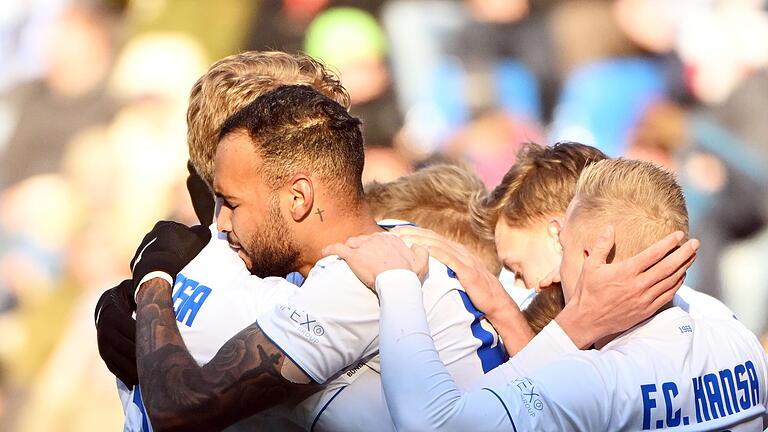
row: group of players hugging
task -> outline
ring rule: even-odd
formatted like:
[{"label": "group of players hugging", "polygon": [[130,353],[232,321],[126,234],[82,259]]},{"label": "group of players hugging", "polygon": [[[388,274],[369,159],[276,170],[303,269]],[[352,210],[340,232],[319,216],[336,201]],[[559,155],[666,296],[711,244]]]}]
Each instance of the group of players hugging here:
[{"label": "group of players hugging", "polygon": [[[760,343],[723,304],[684,285],[685,273],[694,260],[699,241],[688,238],[688,217],[683,194],[673,175],[649,162],[609,158],[593,147],[573,142],[524,145],[500,184],[488,194],[477,176],[458,166],[434,165],[389,183],[361,184],[364,155],[360,121],[348,113],[349,97],[336,76],[310,56],[277,52],[245,52],[219,60],[193,85],[187,119],[190,160],[187,184],[201,225],[190,227],[170,221],[158,222],[142,241],[131,264],[132,278],[104,292],[95,309],[99,350],[108,368],[117,376],[127,431],[198,430],[289,430],[602,431],[672,429],[683,431],[762,431],[768,423],[768,365]],[[502,265],[514,274],[518,287],[506,287],[497,279]]]}]

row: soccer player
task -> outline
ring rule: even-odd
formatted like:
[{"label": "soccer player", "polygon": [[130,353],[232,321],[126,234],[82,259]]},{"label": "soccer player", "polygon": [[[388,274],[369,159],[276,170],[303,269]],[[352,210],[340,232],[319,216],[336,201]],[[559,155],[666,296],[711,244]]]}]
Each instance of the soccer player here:
[{"label": "soccer player", "polygon": [[[279,301],[287,299],[297,287],[278,278],[263,279],[251,275],[241,259],[229,247],[212,222],[214,209],[212,192],[214,157],[220,128],[226,119],[258,96],[283,84],[307,84],[348,108],[350,103],[348,94],[335,75],[322,64],[309,56],[272,51],[257,52],[251,51],[229,56],[214,63],[192,88],[187,116],[191,174],[188,184],[196,212],[202,223],[210,226],[211,239],[200,253],[188,264],[177,278],[173,301],[180,333],[196,362],[201,365],[207,363],[227,340],[255,320],[258,315],[271,308]],[[99,331],[99,348],[109,367],[125,384],[118,384],[126,415],[125,430],[151,430],[151,424],[144,408],[139,388],[132,388],[136,381],[135,342],[135,323],[130,316],[130,306],[121,302],[114,289],[107,291],[97,306],[97,327]],[[308,410],[317,402],[307,401]],[[289,427],[281,421],[280,428]]]},{"label": "soccer player", "polygon": [[[524,144],[516,157],[516,162],[490,196],[482,210],[475,212],[478,216],[478,225],[488,238],[494,239],[499,257],[507,268],[531,290],[546,289],[533,297],[530,308],[523,309],[523,314],[536,333],[544,328],[563,308],[562,293],[559,283],[551,283],[551,275],[555,274],[563,253],[558,238],[567,207],[573,196],[580,173],[590,164],[608,158],[602,152],[593,147],[573,142],[562,142],[550,147],[532,143]],[[500,333],[506,332],[501,327],[515,308],[502,287],[491,275],[485,274],[470,255],[464,252],[462,246],[446,242],[426,231],[409,228],[398,228],[398,232],[404,240],[429,247],[430,253],[447,264],[454,270],[477,308],[484,312]],[[674,299],[675,304],[693,315],[712,314],[733,315],[732,311],[716,299],[682,285]]]},{"label": "soccer player", "polygon": [[[210,225],[211,239],[204,248],[176,277],[173,303],[179,330],[190,353],[199,365],[207,363],[228,339],[255,321],[258,316],[292,294],[296,287],[278,278],[263,279],[250,275],[243,262],[226,243],[226,236],[218,235],[214,225]],[[310,57],[276,52],[250,52],[228,57],[214,64],[193,88],[188,115],[190,156],[197,170],[208,184],[213,184],[213,161],[220,128],[226,117],[251,99],[285,82],[309,83],[342,104],[349,105],[346,93],[332,74]],[[379,414],[381,418],[376,424],[388,430],[391,426],[377,374],[371,374],[371,368],[358,362],[289,412],[284,409],[278,414],[290,417],[308,429],[355,430]],[[472,305],[467,302],[452,302],[436,308],[436,312],[455,318],[453,328],[442,332],[444,340],[454,337],[456,343],[450,354],[456,364],[457,374],[468,373],[475,376],[505,360],[506,356],[500,346],[491,346],[496,340],[492,327],[481,328],[477,311],[466,309]],[[126,411],[126,430],[151,430],[151,424],[138,387],[131,390],[122,385],[121,395]],[[344,398],[367,405],[365,410],[350,410]],[[363,378],[338,398],[337,392],[355,382],[359,376]],[[193,200],[197,209],[205,207],[200,205],[201,199]],[[269,269],[275,274],[282,274],[280,269]],[[336,398],[336,403],[330,406],[331,398]],[[485,362],[478,356],[478,351],[484,356]],[[456,280],[449,282],[456,287]],[[258,420],[251,419],[251,425]]]},{"label": "soccer player", "polygon": [[[593,147],[573,142],[561,142],[551,147],[530,143],[523,146],[518,155],[516,163],[493,192],[487,203],[481,225],[486,232],[490,232],[495,240],[499,256],[506,268],[516,273],[529,289],[540,289],[549,285],[549,277],[561,261],[562,249],[558,240],[558,234],[563,223],[567,206],[574,196],[577,181],[582,171],[590,164],[608,158],[602,152]],[[733,312],[718,300],[684,285],[678,291],[674,302],[690,313],[697,315],[714,313],[732,316]],[[556,284],[553,289],[561,289]]]},{"label": "soccer player", "polygon": [[[321,260],[323,247],[356,235],[381,231],[368,213],[361,194],[362,145],[358,122],[336,103],[306,87],[287,86],[261,96],[225,122],[216,154],[215,189],[222,202],[217,219],[219,229],[227,234],[228,242],[255,275],[285,274],[296,269],[308,278],[292,298],[231,338],[205,366],[200,367],[188,353],[176,327],[171,294],[171,276],[156,277],[155,269],[175,276],[190,255],[169,245],[162,229],[151,233],[138,251],[133,279],[138,280],[137,353],[144,402],[156,428],[217,428],[262,409],[318,391],[319,385],[340,376],[346,367],[365,361],[366,367],[377,368],[378,301],[340,259],[329,257]],[[467,382],[498,362],[502,354],[488,329],[476,329],[483,339],[451,337],[454,331],[466,336],[460,321],[475,322],[479,318],[471,313],[440,314],[442,301],[446,310],[464,306],[459,284],[444,265],[431,261],[424,303],[433,314],[434,343],[447,345],[442,354],[456,364],[480,364],[481,368],[456,367],[456,378]],[[654,283],[665,278],[637,282],[637,271],[610,275],[609,280],[666,293],[673,284]],[[645,307],[639,300],[624,313],[619,327],[641,319]],[[601,326],[574,329],[563,326],[586,339],[615,328],[605,323]],[[656,245],[654,257],[640,257],[647,268],[671,247],[668,239]],[[578,323],[580,314],[590,315],[596,311],[587,307],[562,312]],[[604,274],[589,279],[589,288],[605,283]],[[655,267],[654,274],[674,274],[667,266]],[[680,255],[673,254],[667,263],[679,261]],[[178,232],[172,232],[174,238],[184,237]],[[600,294],[596,289],[584,292]]]},{"label": "soccer player", "polygon": [[[179,330],[190,353],[199,365],[207,363],[227,340],[243,328],[254,322],[259,315],[293,293],[296,287],[277,278],[262,279],[249,274],[241,259],[227,245],[225,236],[217,235],[214,224],[210,228],[212,237],[205,247],[176,277],[173,301]],[[190,156],[196,168],[209,185],[213,182],[213,157],[217,143],[217,132],[226,117],[256,96],[284,82],[309,83],[342,104],[348,104],[346,94],[336,79],[321,64],[306,56],[272,52],[247,52],[226,58],[214,64],[193,88],[188,113]],[[306,428],[342,430],[354,430],[371,421],[377,413],[381,415],[376,424],[389,429],[391,424],[381,392],[377,374],[360,362],[287,413],[283,409],[280,416],[289,416]],[[468,302],[453,304],[442,313],[446,315],[465,317],[463,331],[460,325],[444,334],[456,336],[456,346],[452,352],[459,368],[481,372],[490,365],[481,363],[477,345],[495,342],[493,329],[486,324],[483,330],[478,314]],[[151,424],[144,407],[139,387],[121,386],[121,396],[126,413],[126,430],[151,430]],[[202,184],[193,200],[199,213],[205,213],[206,186]],[[495,352],[499,357],[498,365],[505,356],[500,347],[483,347],[483,356]],[[350,403],[346,399],[365,405],[367,410],[349,410]],[[100,338],[100,347],[110,343],[109,339]],[[128,325],[133,326],[128,313],[124,313]],[[347,389],[340,398],[336,393],[342,388]],[[123,362],[135,363],[134,357]],[[485,341],[480,341],[475,335],[481,335]],[[484,244],[493,248],[492,241]],[[251,419],[250,427],[258,419]]]},{"label": "soccer player", "polygon": [[[386,184],[373,183],[366,186],[366,200],[376,220],[387,219],[399,219],[418,225],[416,229],[407,228],[410,224],[393,227],[399,233],[415,232],[406,238],[418,241],[424,239],[421,235],[429,233],[418,228],[427,229],[454,243],[441,251],[443,257],[452,260],[450,266],[456,273],[460,282],[475,306],[475,298],[479,298],[482,304],[488,304],[495,300],[486,301],[483,285],[475,288],[473,280],[465,287],[462,280],[470,271],[476,279],[483,275],[490,280],[496,281],[500,268],[500,262],[492,235],[483,232],[486,211],[485,206],[489,195],[481,179],[466,169],[452,165],[438,165],[425,168]],[[524,319],[532,331],[525,331],[513,335],[507,334],[505,345],[509,353],[516,339],[522,340],[520,348],[553,319],[562,308],[562,294],[559,289],[550,289],[535,297],[515,320],[507,318],[505,322],[514,322],[514,329],[518,328]],[[455,256],[447,254],[452,245],[466,251],[466,255],[472,255],[472,261],[459,263]],[[440,243],[432,243],[431,252]],[[495,287],[503,289],[498,282]],[[438,237],[429,240],[440,241]]]},{"label": "soccer player", "polygon": [[[766,385],[768,370],[764,351],[754,335],[734,318],[721,315],[694,317],[668,302],[660,307],[651,318],[624,332],[605,336],[594,342],[595,350],[581,351],[573,344],[568,353],[533,372],[519,371],[505,363],[503,373],[482,381],[478,390],[461,393],[441,364],[426,333],[418,272],[425,264],[401,240],[391,236],[366,236],[328,249],[341,255],[360,276],[378,292],[381,302],[380,342],[385,396],[394,422],[401,430],[650,430],[672,428],[683,430],[761,430],[766,426],[768,401]],[[581,301],[579,277],[602,263],[628,258],[671,230],[678,230],[681,242],[688,227],[687,212],[681,189],[671,174],[650,163],[617,159],[600,161],[586,168],[581,175],[558,237],[564,252],[560,272],[567,307]],[[622,290],[620,286],[607,286],[603,289]],[[386,259],[381,259],[381,250],[388,251]],[[602,231],[606,224],[615,228]],[[369,260],[374,253],[380,260]]]},{"label": "soccer player", "polygon": [[[322,237],[346,238],[363,230],[381,230],[368,214],[362,199],[359,171],[362,167],[362,146],[358,121],[347,114],[343,107],[307,88],[289,89],[295,93],[273,95],[258,112],[250,109],[223,126],[221,146],[224,152],[219,149],[215,182],[221,203],[216,222],[246,266],[257,276],[286,274],[298,268],[306,275],[320,255],[310,242],[333,243]],[[319,264],[301,289],[313,309],[308,312],[295,309],[301,298],[294,295],[290,304],[280,301],[272,326],[283,326],[283,335],[276,329],[269,337],[279,340],[295,336],[323,344],[317,355],[329,357],[312,369],[306,359],[300,365],[309,372],[302,371],[287,357],[278,373],[287,389],[303,383],[301,390],[283,397],[292,400],[322,389],[317,385],[310,385],[310,375],[315,382],[328,383],[321,393],[334,397],[350,383],[359,370],[376,369],[377,302],[374,295],[353,288],[360,282],[339,261]],[[446,346],[446,357],[460,379],[470,382],[507,359],[491,326],[481,327],[477,315],[468,310],[456,280],[449,277],[447,269],[435,262],[433,282],[435,297],[430,304],[434,310],[433,321],[439,329],[435,339]],[[255,118],[260,122],[259,132],[270,134],[266,139],[273,147],[265,149],[265,159],[278,149],[284,165],[272,160],[262,166],[267,180],[279,182],[291,163],[310,173],[292,183],[290,204],[311,213],[302,215],[298,233],[303,243],[291,239],[290,225],[274,204],[279,193],[270,191],[272,184],[260,179],[262,171],[253,169],[257,154],[247,132]],[[233,416],[252,413],[281,401],[265,384],[263,389],[244,379],[237,383],[241,388],[263,393],[247,394],[259,404],[244,405],[248,397],[237,397],[229,408],[211,397],[216,411],[197,410],[193,424],[214,427],[227,424]],[[189,269],[184,269],[177,278],[173,301],[195,304],[195,314],[176,312],[182,324],[198,319],[205,309],[226,315],[220,307],[210,307],[196,280],[190,283]],[[150,419],[161,428],[167,426],[162,415],[152,413],[151,403],[168,404],[167,391],[182,393],[188,389],[181,383],[156,379],[142,383],[143,400],[147,403]],[[340,286],[337,295],[325,288],[328,306],[341,316],[314,315],[320,303],[314,296],[321,295],[324,285]],[[220,373],[238,374],[237,365],[230,365],[231,357],[214,357],[202,371],[216,373],[216,367],[227,368]],[[331,400],[313,403],[306,427],[311,428]],[[153,371],[165,379],[170,364],[152,361]],[[263,206],[249,194],[266,191],[269,201]],[[141,354],[142,307],[138,307],[138,347]],[[264,344],[251,348],[279,351],[268,339]],[[224,389],[226,396],[244,391],[231,385]],[[228,143],[227,137],[246,138],[244,145]],[[359,418],[371,419],[375,413],[360,411]],[[301,342],[288,339],[280,347],[292,344],[301,348]],[[261,358],[265,368],[274,366],[271,358]],[[142,251],[141,263],[152,259],[148,251]],[[174,412],[169,422],[179,422],[180,412]],[[303,352],[295,352],[291,358],[302,359]],[[356,320],[355,325],[343,326],[345,320]],[[153,401],[156,386],[162,393]],[[260,315],[251,313],[251,323]],[[220,353],[232,348],[224,344]],[[383,414],[388,414],[381,398]],[[299,251],[313,255],[304,258]],[[391,427],[390,421],[380,427]],[[139,355],[140,377],[142,360]],[[298,333],[306,328],[310,333]]]}]

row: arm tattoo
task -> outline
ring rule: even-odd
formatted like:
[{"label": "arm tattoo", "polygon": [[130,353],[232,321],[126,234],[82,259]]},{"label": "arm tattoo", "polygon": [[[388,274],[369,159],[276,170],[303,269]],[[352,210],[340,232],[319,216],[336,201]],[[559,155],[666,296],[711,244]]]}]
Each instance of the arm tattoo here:
[{"label": "arm tattoo", "polygon": [[171,297],[171,288],[166,281],[156,278],[145,283],[139,292],[137,315],[137,358],[139,379],[143,400],[155,430],[207,430],[220,429],[254,413],[288,400],[299,400],[318,390],[317,384],[294,384],[282,377],[280,370],[286,359],[285,355],[265,337],[256,324],[247,327],[231,338],[206,365],[200,368],[189,353],[177,328]]}]

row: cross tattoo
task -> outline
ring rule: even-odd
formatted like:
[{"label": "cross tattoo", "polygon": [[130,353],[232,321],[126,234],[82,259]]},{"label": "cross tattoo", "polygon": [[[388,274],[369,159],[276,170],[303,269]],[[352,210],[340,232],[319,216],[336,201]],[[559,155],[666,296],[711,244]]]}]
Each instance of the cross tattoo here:
[{"label": "cross tattoo", "polygon": [[321,222],[325,221],[324,220],[322,215],[324,211],[318,208],[316,212],[315,213],[319,215],[320,219]]}]

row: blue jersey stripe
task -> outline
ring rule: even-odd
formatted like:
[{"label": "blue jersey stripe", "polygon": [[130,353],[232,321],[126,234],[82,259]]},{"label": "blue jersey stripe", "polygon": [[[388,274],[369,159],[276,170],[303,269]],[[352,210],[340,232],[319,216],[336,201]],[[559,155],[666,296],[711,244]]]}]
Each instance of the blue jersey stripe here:
[{"label": "blue jersey stripe", "polygon": [[506,405],[503,401],[502,399],[496,392],[489,388],[484,388],[481,390],[485,390],[488,391],[494,395],[497,398],[504,408],[513,428],[513,432],[517,432],[517,430],[513,420],[509,411]]},{"label": "blue jersey stripe", "polygon": [[386,224],[379,223],[378,225],[383,228],[389,229],[400,226],[411,226],[418,227],[418,225],[413,223],[406,222],[406,223]]},{"label": "blue jersey stripe", "polygon": [[467,311],[473,315],[474,319],[470,327],[473,336],[481,341],[481,344],[477,351],[484,373],[486,373],[500,365],[508,360],[508,355],[499,342],[493,347],[494,337],[489,331],[482,327],[480,320],[483,318],[483,313],[477,310],[470,300],[468,296],[464,291],[457,290]]},{"label": "blue jersey stripe", "polygon": [[148,417],[141,395],[141,393],[139,385],[135,385],[133,395],[133,403],[139,408],[142,418],[142,432],[150,432]]},{"label": "blue jersey stripe", "polygon": [[315,429],[314,428],[320,417],[325,410],[331,403],[347,386],[343,386],[328,400],[318,413],[313,422],[310,428],[310,432],[311,432]]}]

